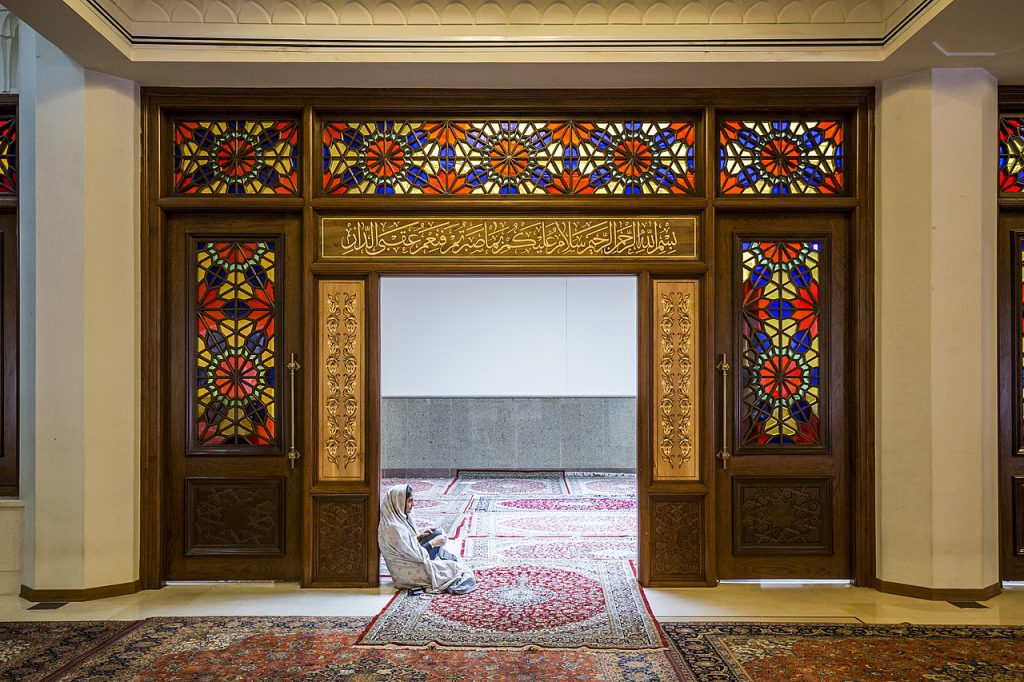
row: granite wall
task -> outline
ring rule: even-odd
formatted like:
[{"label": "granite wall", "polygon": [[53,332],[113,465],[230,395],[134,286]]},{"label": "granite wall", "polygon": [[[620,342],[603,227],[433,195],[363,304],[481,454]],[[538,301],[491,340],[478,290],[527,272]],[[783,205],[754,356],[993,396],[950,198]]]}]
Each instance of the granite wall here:
[{"label": "granite wall", "polygon": [[439,397],[384,397],[382,401],[382,466],[386,469],[449,469],[464,468],[513,469],[628,469],[636,467],[636,399],[632,397]]}]

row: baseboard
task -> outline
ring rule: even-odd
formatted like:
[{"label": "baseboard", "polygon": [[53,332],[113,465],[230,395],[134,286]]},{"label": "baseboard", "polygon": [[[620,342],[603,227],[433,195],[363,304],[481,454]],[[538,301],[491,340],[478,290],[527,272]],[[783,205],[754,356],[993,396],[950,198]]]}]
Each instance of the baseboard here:
[{"label": "baseboard", "polygon": [[140,589],[140,581],[136,580],[128,583],[101,586],[82,589],[36,589],[21,585],[20,596],[25,600],[35,602],[74,602],[87,601],[137,593]]},{"label": "baseboard", "polygon": [[987,587],[974,589],[952,588],[934,588],[877,580],[877,590],[884,593],[921,599],[937,601],[985,601],[999,594],[1002,590],[1001,583],[996,583]]}]

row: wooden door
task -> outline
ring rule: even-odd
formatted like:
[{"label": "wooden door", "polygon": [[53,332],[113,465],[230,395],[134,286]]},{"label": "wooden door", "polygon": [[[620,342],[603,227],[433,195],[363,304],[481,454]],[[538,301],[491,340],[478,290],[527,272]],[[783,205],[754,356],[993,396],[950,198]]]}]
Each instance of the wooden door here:
[{"label": "wooden door", "polygon": [[1000,499],[1000,564],[1002,580],[1024,580],[1024,404],[1021,399],[1024,392],[1022,357],[1024,346],[1022,335],[1024,315],[1024,275],[1024,211],[1003,208],[1000,213],[1000,294],[999,298],[1000,447],[999,481]]},{"label": "wooden door", "polygon": [[166,579],[300,579],[302,461],[288,458],[295,437],[292,392],[302,393],[289,377],[289,356],[301,350],[301,216],[268,213],[248,214],[194,213],[169,215],[165,338],[169,352],[168,451],[164,483]]},{"label": "wooden door", "polygon": [[[788,214],[749,212],[730,214],[719,212],[716,228],[716,386],[715,390],[717,466],[717,562],[719,579],[763,579],[767,578],[842,579],[851,578],[851,487],[847,421],[847,246],[848,216],[835,213]],[[722,358],[729,364],[724,379]]]}]

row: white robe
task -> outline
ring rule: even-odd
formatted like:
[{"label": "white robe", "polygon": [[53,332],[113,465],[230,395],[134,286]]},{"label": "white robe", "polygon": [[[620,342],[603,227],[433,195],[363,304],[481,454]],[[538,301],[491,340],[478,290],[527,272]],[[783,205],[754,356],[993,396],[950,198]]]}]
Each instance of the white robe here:
[{"label": "white robe", "polygon": [[405,514],[407,495],[407,485],[395,485],[382,497],[378,538],[379,546],[396,588],[427,588],[437,592],[443,591],[461,578],[473,575],[470,569],[459,560],[430,559],[427,550],[422,547],[417,539],[417,532],[410,516]]}]

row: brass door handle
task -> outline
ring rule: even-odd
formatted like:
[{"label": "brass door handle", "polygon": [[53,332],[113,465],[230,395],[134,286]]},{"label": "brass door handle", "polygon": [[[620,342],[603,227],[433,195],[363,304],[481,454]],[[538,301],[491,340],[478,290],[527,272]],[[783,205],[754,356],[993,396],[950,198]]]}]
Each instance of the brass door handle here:
[{"label": "brass door handle", "polygon": [[727,469],[729,460],[732,456],[728,448],[729,418],[728,411],[729,399],[729,386],[728,377],[731,367],[728,362],[726,354],[720,354],[720,360],[716,367],[719,371],[721,376],[721,447],[715,456],[721,461],[722,469]]},{"label": "brass door handle", "polygon": [[295,469],[297,460],[302,456],[296,446],[296,374],[301,368],[295,353],[290,353],[290,360],[286,366],[289,371],[290,405],[290,441],[287,456],[291,469]]}]

